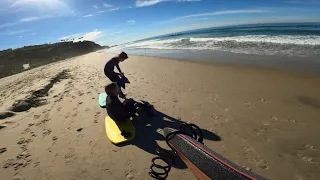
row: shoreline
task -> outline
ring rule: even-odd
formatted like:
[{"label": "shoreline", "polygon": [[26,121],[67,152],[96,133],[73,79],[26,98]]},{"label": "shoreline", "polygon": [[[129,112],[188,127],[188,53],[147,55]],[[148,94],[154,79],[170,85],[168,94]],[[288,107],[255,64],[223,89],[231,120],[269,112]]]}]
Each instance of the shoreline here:
[{"label": "shoreline", "polygon": [[[316,56],[312,57],[286,56],[272,55],[264,55],[248,54],[238,53],[216,50],[168,50],[146,49],[129,49],[124,51],[135,56],[157,57],[177,60],[184,61],[189,61],[199,63],[205,63],[226,66],[233,66],[253,68],[260,68],[285,70],[301,72],[306,73],[311,73],[320,74],[320,64],[319,57]],[[116,54],[121,51],[119,50],[106,49],[104,52],[108,54]]]},{"label": "shoreline", "polygon": [[[296,178],[315,179],[319,178],[320,147],[318,126],[320,117],[320,78],[318,74],[303,73],[283,70],[208,64],[164,58],[131,55],[129,59],[119,65],[131,82],[124,92],[132,99],[149,101],[160,114],[154,118],[134,122],[136,126],[136,138],[130,145],[118,147],[111,144],[105,135],[104,119],[107,114],[98,104],[98,96],[109,81],[104,75],[102,66],[115,55],[95,52],[52,64],[11,76],[0,83],[0,94],[1,110],[8,108],[16,101],[26,98],[35,91],[46,89],[47,95],[41,97],[46,103],[2,120],[0,125],[0,148],[7,148],[0,155],[0,178],[11,179],[18,177],[22,179],[102,179],[106,177],[113,179],[124,179],[130,177],[137,179],[150,179],[148,172],[151,158],[158,156],[155,150],[157,146],[166,147],[160,130],[165,127],[177,128],[181,121],[194,123],[205,131],[205,145],[235,163],[269,179],[292,179]],[[172,167],[169,179],[194,179],[192,173],[184,166]],[[55,82],[49,81],[63,72],[67,72],[67,76]],[[219,136],[221,141],[213,139],[212,134]],[[49,84],[53,85],[48,89],[44,88]]]}]

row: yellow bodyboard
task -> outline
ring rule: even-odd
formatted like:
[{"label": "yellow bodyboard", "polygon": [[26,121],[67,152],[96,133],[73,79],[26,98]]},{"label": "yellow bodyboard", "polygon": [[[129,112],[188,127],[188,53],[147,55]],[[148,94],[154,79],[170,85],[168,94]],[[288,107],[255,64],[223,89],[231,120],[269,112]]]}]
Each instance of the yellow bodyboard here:
[{"label": "yellow bodyboard", "polygon": [[[131,121],[132,120],[129,120],[123,123],[117,123],[108,116],[105,119],[105,124],[106,132],[107,136],[112,143],[117,144],[132,140],[135,136],[135,129]],[[122,134],[121,136],[121,131],[126,131],[124,132],[130,133],[130,136],[128,137],[124,137]]]}]

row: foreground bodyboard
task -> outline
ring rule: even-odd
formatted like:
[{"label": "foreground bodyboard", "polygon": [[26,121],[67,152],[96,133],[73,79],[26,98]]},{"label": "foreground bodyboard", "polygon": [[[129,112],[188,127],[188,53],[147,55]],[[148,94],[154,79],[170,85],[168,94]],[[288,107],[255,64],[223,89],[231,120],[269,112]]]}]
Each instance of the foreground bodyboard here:
[{"label": "foreground bodyboard", "polygon": [[[109,139],[113,144],[117,144],[133,140],[135,136],[135,129],[130,119],[123,123],[118,123],[118,124],[108,116],[105,119],[105,124],[106,132],[107,136]],[[131,136],[125,137],[121,134],[123,130],[124,131],[131,134],[129,135]]]},{"label": "foreground bodyboard", "polygon": [[[176,134],[173,138],[169,140],[170,145],[176,150],[179,156],[186,164],[197,178],[203,180],[211,179],[215,179],[220,180],[220,179],[227,180],[250,180],[257,179],[259,180],[264,178],[257,175],[244,169],[233,163],[217,153],[213,151],[206,146],[200,143],[191,137],[186,135],[180,134]],[[163,130],[165,136],[172,132],[177,131],[168,127]]]}]

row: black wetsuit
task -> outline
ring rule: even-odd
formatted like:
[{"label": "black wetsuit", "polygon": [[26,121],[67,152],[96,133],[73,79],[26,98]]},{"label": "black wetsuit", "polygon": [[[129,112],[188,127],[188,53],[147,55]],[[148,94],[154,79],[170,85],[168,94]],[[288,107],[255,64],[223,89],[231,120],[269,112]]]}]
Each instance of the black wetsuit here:
[{"label": "black wetsuit", "polygon": [[134,105],[134,101],[131,99],[126,100],[123,104],[120,100],[119,100],[117,96],[112,96],[108,95],[106,101],[107,112],[108,114],[114,121],[119,122],[124,122],[130,118],[135,116],[136,110]]},{"label": "black wetsuit", "polygon": [[114,67],[116,67],[121,74],[122,72],[119,66],[119,62],[117,58],[118,57],[113,57],[115,58],[110,59],[106,64],[104,68],[104,72],[107,77],[113,82],[119,83],[120,79],[119,74],[115,72],[114,71]]}]

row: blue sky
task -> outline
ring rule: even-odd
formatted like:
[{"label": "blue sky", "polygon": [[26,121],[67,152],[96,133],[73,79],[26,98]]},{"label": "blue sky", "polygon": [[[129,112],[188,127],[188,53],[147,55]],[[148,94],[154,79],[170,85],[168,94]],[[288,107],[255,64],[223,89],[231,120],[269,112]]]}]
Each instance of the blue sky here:
[{"label": "blue sky", "polygon": [[0,0],[0,49],[15,48],[27,45],[61,41],[61,39],[67,39],[83,37],[84,39],[94,41],[102,45],[113,45],[158,35],[180,31],[213,26],[218,26],[238,24],[263,23],[290,22],[320,22],[320,0],[212,0]]}]

